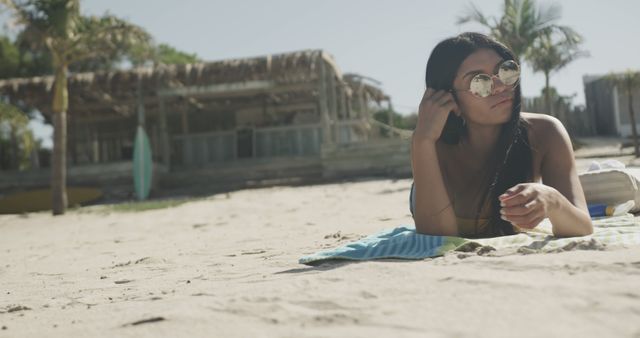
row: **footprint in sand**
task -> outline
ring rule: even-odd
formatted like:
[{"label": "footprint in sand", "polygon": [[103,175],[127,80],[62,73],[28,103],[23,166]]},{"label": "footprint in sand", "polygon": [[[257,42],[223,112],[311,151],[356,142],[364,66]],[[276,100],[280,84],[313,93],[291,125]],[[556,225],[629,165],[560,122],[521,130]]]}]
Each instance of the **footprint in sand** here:
[{"label": "footprint in sand", "polygon": [[6,307],[5,306],[5,310],[0,310],[0,313],[9,313],[23,311],[32,310],[29,307],[21,305],[14,304]]},{"label": "footprint in sand", "polygon": [[326,235],[325,234],[324,239],[330,239],[332,238],[337,239],[338,242],[346,240],[352,240],[354,239],[357,240],[365,237],[360,235],[351,233],[352,234],[342,234],[340,230],[338,232],[331,234]]},{"label": "footprint in sand", "polygon": [[241,255],[250,255],[259,254],[267,252],[266,250],[260,249],[256,249],[254,250],[246,250],[241,252]]},{"label": "footprint in sand", "polygon": [[122,325],[123,327],[140,325],[143,324],[155,323],[158,322],[163,321],[166,319],[163,317],[152,317],[150,318],[144,319]]}]

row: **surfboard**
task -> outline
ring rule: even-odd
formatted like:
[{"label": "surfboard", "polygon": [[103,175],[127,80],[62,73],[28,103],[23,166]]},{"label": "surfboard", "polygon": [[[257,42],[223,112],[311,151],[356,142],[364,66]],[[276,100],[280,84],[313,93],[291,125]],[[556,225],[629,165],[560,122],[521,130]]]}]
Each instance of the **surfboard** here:
[{"label": "surfboard", "polygon": [[[52,209],[52,193],[50,188],[38,189],[13,193],[0,198],[0,214],[9,214],[50,210]],[[78,205],[83,205],[96,200],[102,196],[102,192],[99,188],[85,187],[67,187],[67,193],[68,205],[71,207]]]},{"label": "surfboard", "polygon": [[138,126],[134,143],[133,164],[133,175],[135,192],[138,200],[145,200],[149,195],[151,186],[153,167],[151,150],[148,137],[142,126]]}]

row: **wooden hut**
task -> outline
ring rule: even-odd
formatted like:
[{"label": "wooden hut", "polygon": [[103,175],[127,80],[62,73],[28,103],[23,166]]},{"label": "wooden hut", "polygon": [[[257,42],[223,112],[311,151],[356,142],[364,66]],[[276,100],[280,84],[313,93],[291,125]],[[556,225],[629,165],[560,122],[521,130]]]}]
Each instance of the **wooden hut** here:
[{"label": "wooden hut", "polygon": [[[613,83],[609,78],[611,76],[619,76],[623,74],[610,74],[608,75],[585,75],[583,78],[587,111],[594,123],[595,130],[597,135],[610,136],[619,136],[626,137],[631,135],[631,127],[629,106],[628,104],[629,98],[625,89]],[[640,100],[635,99],[633,108],[636,113],[640,111]],[[640,89],[636,88],[632,92],[633,98],[640,97]],[[640,131],[640,120],[636,117],[636,128]]]},{"label": "wooden hut", "polygon": [[[115,172],[128,173],[132,155],[132,142],[137,125],[143,124],[150,138],[154,160],[162,172],[172,172],[166,178],[167,186],[176,187],[209,180],[243,181],[273,177],[307,176],[322,175],[321,148],[366,141],[375,136],[370,125],[372,108],[390,99],[377,86],[356,75],[343,75],[332,57],[322,50],[306,50],[296,52],[185,65],[161,65],[156,67],[108,72],[72,74],[69,79],[68,142],[69,180],[73,182],[73,168],[98,164],[103,168],[112,164]],[[41,111],[46,119],[50,119],[53,83],[53,76],[0,80],[0,93],[12,101]]]}]

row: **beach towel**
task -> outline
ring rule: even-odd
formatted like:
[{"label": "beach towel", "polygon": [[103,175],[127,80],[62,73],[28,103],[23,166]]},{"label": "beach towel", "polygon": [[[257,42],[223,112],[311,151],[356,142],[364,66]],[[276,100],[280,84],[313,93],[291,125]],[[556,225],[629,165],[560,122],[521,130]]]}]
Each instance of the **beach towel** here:
[{"label": "beach towel", "polygon": [[640,245],[640,218],[636,219],[632,214],[626,214],[621,216],[600,218],[593,220],[594,228],[594,233],[588,236],[564,238],[557,238],[552,235],[550,220],[546,219],[534,229],[514,235],[481,239],[471,239],[459,237],[425,235],[416,233],[414,225],[402,226],[382,231],[348,244],[332,249],[322,251],[299,258],[299,264],[316,264],[324,261],[337,259],[358,261],[391,258],[398,259],[417,260],[440,256],[451,251],[468,251],[483,250],[488,251],[513,248],[522,253],[549,252],[578,249],[603,249],[607,247]]}]

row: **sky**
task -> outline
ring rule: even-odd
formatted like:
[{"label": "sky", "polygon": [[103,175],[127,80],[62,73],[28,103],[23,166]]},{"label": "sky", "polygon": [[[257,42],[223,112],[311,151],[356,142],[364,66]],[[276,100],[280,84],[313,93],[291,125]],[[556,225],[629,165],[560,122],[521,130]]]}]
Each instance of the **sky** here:
[{"label": "sky", "polygon": [[[83,14],[101,15],[107,12],[128,20],[148,30],[158,43],[167,43],[183,51],[196,54],[205,61],[258,56],[307,49],[322,49],[332,54],[343,73],[358,73],[380,81],[382,89],[391,96],[395,109],[404,114],[415,112],[424,90],[424,72],[429,54],[439,41],[466,31],[489,32],[478,24],[456,25],[456,19],[468,9],[472,0],[421,1],[415,0],[377,0],[373,1],[351,0],[328,0],[318,1],[296,0],[234,0],[230,1],[204,0],[85,0],[81,2]],[[584,36],[583,49],[590,53],[590,57],[577,60],[551,76],[551,85],[557,88],[561,95],[575,95],[574,104],[584,104],[583,75],[600,75],[628,69],[640,69],[640,36],[640,0],[567,0],[562,1],[538,1],[538,5],[559,4],[563,10],[559,24],[569,26]],[[524,96],[538,96],[544,84],[544,76],[535,73],[524,63],[521,83]],[[484,0],[472,2],[486,15],[500,17],[503,0]]]}]

